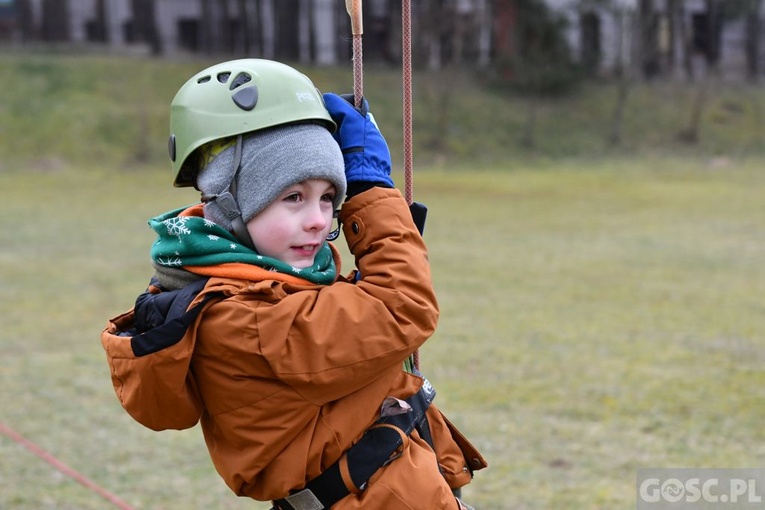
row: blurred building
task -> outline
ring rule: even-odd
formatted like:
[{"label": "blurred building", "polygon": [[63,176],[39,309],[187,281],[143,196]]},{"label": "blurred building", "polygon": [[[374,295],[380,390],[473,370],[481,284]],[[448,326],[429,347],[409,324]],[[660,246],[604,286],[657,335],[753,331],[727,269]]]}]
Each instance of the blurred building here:
[{"label": "blurred building", "polygon": [[[102,45],[113,50],[146,50],[155,55],[169,55],[186,52],[274,58],[323,65],[349,60],[351,54],[349,21],[344,0],[0,0],[0,40],[23,44],[39,41],[45,42]],[[645,77],[660,76],[682,77],[712,69],[725,75],[765,77],[765,0],[538,0],[548,11],[565,20],[564,34],[574,61],[592,75],[608,75],[630,69]],[[522,47],[517,28],[531,2],[518,0],[412,0],[414,63],[436,69],[449,64],[484,67],[499,59],[515,58]],[[397,62],[400,58],[401,2],[394,0],[364,0],[364,57],[371,61]]]}]

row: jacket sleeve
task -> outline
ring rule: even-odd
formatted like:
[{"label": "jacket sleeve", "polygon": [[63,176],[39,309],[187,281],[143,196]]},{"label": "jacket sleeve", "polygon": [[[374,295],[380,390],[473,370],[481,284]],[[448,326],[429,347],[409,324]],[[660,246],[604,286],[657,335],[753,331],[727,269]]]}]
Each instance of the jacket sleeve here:
[{"label": "jacket sleeve", "polygon": [[105,350],[114,389],[122,406],[136,421],[153,430],[193,428],[201,416],[202,408],[194,379],[189,370],[190,357],[193,350],[193,333],[187,333],[176,342],[151,353],[136,353],[134,337],[123,333],[133,328],[134,311],[131,310],[111,320],[101,334],[101,341]]},{"label": "jacket sleeve", "polygon": [[438,307],[432,283],[426,247],[412,220],[408,206],[398,190],[374,188],[354,197],[344,204],[340,216],[345,236],[361,275],[358,282],[338,282],[314,292],[296,292],[287,296],[278,305],[258,307],[256,320],[261,351],[278,377],[290,385],[308,400],[319,405],[352,393],[380,377],[393,377],[400,372],[402,362],[434,332],[438,317]]}]

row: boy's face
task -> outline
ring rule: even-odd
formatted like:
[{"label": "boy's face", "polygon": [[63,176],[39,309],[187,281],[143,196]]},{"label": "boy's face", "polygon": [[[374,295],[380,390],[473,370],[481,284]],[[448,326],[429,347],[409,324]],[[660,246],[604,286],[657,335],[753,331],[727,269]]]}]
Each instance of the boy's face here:
[{"label": "boy's face", "polygon": [[288,188],[274,201],[249,221],[246,225],[257,251],[262,255],[274,258],[301,269],[313,265],[315,256],[325,241],[331,229],[334,209],[333,202],[336,192],[334,185],[325,180],[312,179],[294,185]]}]

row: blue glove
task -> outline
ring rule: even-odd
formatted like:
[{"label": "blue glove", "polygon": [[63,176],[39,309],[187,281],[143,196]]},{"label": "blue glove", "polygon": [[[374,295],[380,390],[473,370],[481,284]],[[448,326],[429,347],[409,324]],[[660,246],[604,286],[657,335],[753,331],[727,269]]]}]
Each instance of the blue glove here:
[{"label": "blue glove", "polygon": [[391,158],[389,149],[385,140],[377,126],[366,99],[362,99],[362,105],[360,110],[353,107],[353,94],[340,96],[333,93],[325,93],[323,96],[326,108],[338,127],[333,136],[339,145],[344,157],[346,178],[349,185],[355,182],[374,183],[381,186],[393,188],[394,184],[390,176],[391,170]]}]

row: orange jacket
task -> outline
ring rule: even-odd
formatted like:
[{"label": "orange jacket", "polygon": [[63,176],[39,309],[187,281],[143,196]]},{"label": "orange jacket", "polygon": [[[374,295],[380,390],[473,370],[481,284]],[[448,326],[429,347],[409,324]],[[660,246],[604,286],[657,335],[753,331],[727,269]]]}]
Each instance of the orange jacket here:
[{"label": "orange jacket", "polygon": [[[388,395],[403,399],[419,390],[423,379],[402,371],[402,364],[435,330],[438,312],[425,246],[411,219],[408,207],[398,191],[376,188],[348,200],[340,213],[344,234],[363,278],[354,283],[343,278],[328,286],[299,283],[270,272],[272,278],[260,281],[211,277],[189,308],[203,302],[201,312],[178,342],[146,355],[136,356],[131,344],[134,310],[112,319],[101,335],[116,392],[124,408],[140,423],[155,430],[189,428],[200,422],[214,466],[234,493],[265,501],[278,499],[303,486],[337,460],[379,416],[381,403]],[[486,466],[478,453],[453,429],[434,405],[427,410],[436,452],[415,431],[406,442],[402,455],[372,476],[366,488],[339,501],[334,509],[457,509],[451,490],[469,483],[473,470]]]}]

